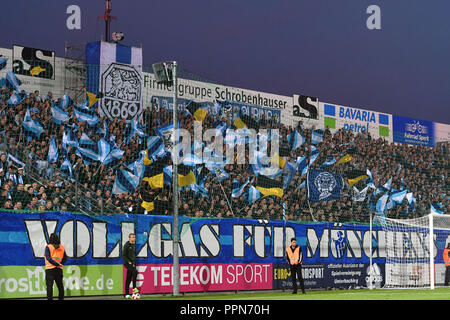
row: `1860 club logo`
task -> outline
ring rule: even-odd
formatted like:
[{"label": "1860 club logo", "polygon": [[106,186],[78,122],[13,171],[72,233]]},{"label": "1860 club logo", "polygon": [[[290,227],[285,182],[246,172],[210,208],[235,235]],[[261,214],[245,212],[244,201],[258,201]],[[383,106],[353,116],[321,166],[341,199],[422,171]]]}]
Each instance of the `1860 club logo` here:
[{"label": "1860 club logo", "polygon": [[104,73],[103,71],[101,82],[101,92],[103,93],[103,97],[101,105],[101,109],[110,119],[117,118],[130,120],[140,116],[142,112],[142,78],[140,73],[132,66],[115,63],[111,63]]}]

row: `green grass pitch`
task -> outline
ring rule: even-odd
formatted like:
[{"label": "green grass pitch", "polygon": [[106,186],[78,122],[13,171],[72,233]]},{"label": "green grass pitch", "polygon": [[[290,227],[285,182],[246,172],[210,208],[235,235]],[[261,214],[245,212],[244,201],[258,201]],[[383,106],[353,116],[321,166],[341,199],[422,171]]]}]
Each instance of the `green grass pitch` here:
[{"label": "green grass pitch", "polygon": [[233,300],[450,300],[450,287],[441,287],[433,290],[427,289],[396,289],[392,290],[388,289],[373,289],[375,290],[363,289],[335,290],[313,290],[309,291],[304,295],[300,293],[295,295],[288,291],[283,292],[279,291],[263,292],[250,292],[226,293],[186,294],[175,297],[170,295],[160,296],[142,295],[140,300]]}]

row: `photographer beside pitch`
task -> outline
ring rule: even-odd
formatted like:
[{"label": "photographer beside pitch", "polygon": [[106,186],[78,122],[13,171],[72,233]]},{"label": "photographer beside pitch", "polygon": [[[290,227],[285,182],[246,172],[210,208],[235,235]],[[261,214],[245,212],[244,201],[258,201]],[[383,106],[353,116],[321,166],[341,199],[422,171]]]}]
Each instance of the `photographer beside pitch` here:
[{"label": "photographer beside pitch", "polygon": [[291,245],[285,249],[287,254],[286,258],[289,264],[293,286],[293,294],[297,294],[297,275],[300,282],[301,289],[303,294],[306,294],[304,286],[304,283],[302,275],[302,269],[303,253],[301,247],[297,243],[296,238],[291,238]]},{"label": "photographer beside pitch", "polygon": [[136,286],[137,279],[136,256],[136,235],[133,233],[129,233],[129,240],[125,244],[122,251],[122,255],[124,266],[127,271],[125,285],[125,289],[124,298],[131,298],[131,295],[129,295],[129,289],[131,281],[133,285],[133,293],[138,293],[139,291]]}]

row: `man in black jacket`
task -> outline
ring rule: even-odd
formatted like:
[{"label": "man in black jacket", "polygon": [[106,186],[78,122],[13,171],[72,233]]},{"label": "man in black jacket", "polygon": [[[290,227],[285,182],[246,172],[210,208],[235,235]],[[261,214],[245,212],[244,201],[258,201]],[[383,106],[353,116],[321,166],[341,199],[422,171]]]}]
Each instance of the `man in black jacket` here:
[{"label": "man in black jacket", "polygon": [[136,235],[133,233],[129,233],[129,241],[126,242],[123,248],[122,255],[124,266],[127,270],[125,286],[125,292],[124,294],[125,298],[130,298],[129,291],[131,281],[133,285],[133,293],[139,292],[136,286],[137,279],[136,258]]}]

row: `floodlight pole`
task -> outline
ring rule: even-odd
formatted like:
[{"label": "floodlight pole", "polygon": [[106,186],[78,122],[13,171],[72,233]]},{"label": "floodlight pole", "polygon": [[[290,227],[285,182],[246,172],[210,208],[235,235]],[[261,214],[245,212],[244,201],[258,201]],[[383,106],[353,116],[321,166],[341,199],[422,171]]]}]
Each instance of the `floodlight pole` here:
[{"label": "floodlight pole", "polygon": [[179,288],[179,243],[178,220],[178,151],[178,132],[177,109],[178,100],[177,93],[177,62],[173,60],[172,67],[172,75],[174,96],[173,97],[173,121],[174,135],[173,133],[174,144],[172,157],[173,167],[173,232],[173,270],[172,274],[173,278],[173,295],[176,296],[180,295]]}]

